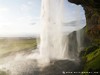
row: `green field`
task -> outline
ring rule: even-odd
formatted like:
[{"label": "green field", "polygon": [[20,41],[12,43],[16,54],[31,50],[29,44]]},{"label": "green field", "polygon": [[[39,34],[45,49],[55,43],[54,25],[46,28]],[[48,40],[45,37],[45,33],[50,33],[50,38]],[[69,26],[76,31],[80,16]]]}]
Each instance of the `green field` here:
[{"label": "green field", "polygon": [[1,38],[0,41],[0,56],[4,55],[5,54],[19,51],[31,49],[35,49],[36,47],[36,39],[34,38]]}]

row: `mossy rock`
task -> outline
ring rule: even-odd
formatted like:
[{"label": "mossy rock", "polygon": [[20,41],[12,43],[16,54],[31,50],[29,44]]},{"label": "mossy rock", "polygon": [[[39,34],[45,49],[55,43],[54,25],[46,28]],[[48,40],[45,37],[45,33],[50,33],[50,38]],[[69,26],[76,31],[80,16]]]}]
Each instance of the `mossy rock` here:
[{"label": "mossy rock", "polygon": [[91,46],[87,48],[86,47],[86,51],[85,55],[86,55],[94,51],[100,47],[97,46]]}]

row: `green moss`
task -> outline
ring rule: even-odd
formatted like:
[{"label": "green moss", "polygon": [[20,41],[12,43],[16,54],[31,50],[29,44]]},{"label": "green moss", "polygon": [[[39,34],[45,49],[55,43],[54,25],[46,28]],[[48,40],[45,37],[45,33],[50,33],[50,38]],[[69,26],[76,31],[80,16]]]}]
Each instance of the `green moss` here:
[{"label": "green moss", "polygon": [[95,69],[100,69],[100,52],[99,55],[94,59],[90,62],[86,63],[86,64],[83,71],[86,72],[90,71],[88,70],[90,69],[97,70]]},{"label": "green moss", "polygon": [[[100,49],[99,45],[97,49],[93,48],[96,49],[88,54],[86,53],[84,53],[86,54],[82,57],[84,61],[84,58],[86,62],[85,63],[84,67],[83,72],[89,72],[90,69],[94,70],[92,71],[97,71],[99,69],[100,71]],[[90,49],[92,48],[92,46],[87,48],[86,47],[86,52]],[[84,75],[90,75],[88,74],[81,74]]]},{"label": "green moss", "polygon": [[[100,55],[99,55],[91,62],[90,62],[86,64],[90,67],[88,68],[99,69],[100,67]],[[100,53],[99,52],[99,54],[100,54]]]},{"label": "green moss", "polygon": [[87,62],[92,60],[93,58],[97,57],[100,53],[99,54],[100,50],[100,49],[98,49],[94,51],[87,55],[86,54]]}]

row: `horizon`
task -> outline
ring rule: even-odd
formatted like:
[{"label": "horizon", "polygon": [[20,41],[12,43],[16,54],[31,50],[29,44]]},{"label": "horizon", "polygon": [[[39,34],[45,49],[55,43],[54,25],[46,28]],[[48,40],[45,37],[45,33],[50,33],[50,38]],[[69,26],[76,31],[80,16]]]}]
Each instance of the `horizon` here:
[{"label": "horizon", "polygon": [[[10,1],[7,0],[3,1],[5,0],[0,0],[0,17],[1,15],[0,20],[0,37],[23,37],[23,36],[27,37],[28,35],[30,36],[34,35],[38,35],[40,34],[40,30],[41,26],[39,23],[40,23],[40,19],[41,5],[41,0],[16,0],[12,1],[14,0],[8,0]],[[84,19],[85,21],[85,17],[83,9],[81,6],[78,6],[74,4],[72,4],[64,0],[65,2],[64,6],[65,10],[64,15],[64,21],[62,22],[67,23],[69,23],[73,21],[83,20]],[[78,28],[79,25],[81,29],[83,27],[85,26],[85,22],[84,20],[84,24],[80,22],[78,23],[76,24],[78,25],[69,26],[69,28],[65,27],[65,31],[66,30],[70,32],[71,29],[71,32],[76,30],[80,28]]]}]

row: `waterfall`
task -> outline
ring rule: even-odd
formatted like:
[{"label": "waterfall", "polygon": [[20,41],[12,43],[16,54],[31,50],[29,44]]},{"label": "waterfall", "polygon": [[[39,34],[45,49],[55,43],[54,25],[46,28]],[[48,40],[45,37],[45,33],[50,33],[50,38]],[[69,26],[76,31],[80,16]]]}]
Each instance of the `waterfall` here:
[{"label": "waterfall", "polygon": [[42,25],[40,37],[40,50],[39,48],[40,52],[40,56],[43,57],[45,57],[49,59],[63,59],[68,58],[68,50],[67,43],[68,45],[68,40],[65,36],[63,32],[63,22],[64,6],[64,0],[42,0],[42,4],[41,15],[41,25]]}]

